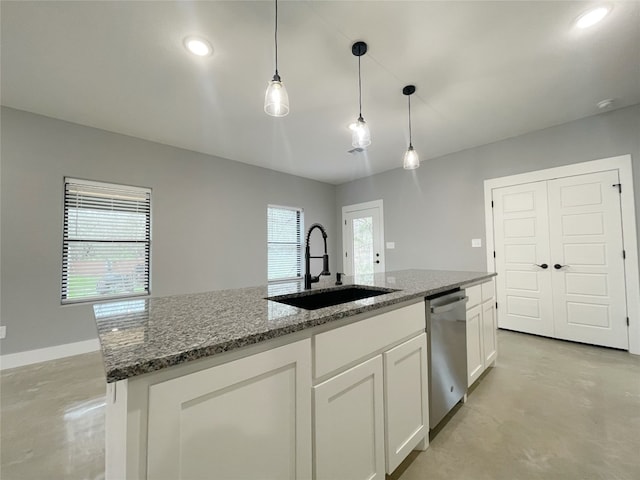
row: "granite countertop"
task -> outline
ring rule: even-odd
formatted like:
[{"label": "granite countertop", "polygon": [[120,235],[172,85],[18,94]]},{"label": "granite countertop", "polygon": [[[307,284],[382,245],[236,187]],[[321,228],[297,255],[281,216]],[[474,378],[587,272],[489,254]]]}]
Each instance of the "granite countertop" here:
[{"label": "granite countertop", "polygon": [[[153,298],[131,299],[94,304],[94,310],[108,383],[133,377],[197,359],[222,353],[333,321],[413,299],[432,295],[493,277],[495,273],[423,270],[405,270],[345,278],[343,283],[387,288],[398,290],[378,296],[314,310],[307,310],[264,299],[268,297],[304,291],[301,280],[274,285]],[[322,277],[321,283],[313,285],[315,291],[334,287],[335,277]]]}]

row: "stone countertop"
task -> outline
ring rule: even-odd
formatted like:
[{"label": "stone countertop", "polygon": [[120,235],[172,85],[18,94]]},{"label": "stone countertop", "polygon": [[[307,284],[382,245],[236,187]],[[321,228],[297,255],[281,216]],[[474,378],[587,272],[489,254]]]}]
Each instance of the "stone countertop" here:
[{"label": "stone countertop", "polygon": [[[153,298],[129,299],[93,305],[108,383],[133,377],[197,359],[222,353],[340,319],[410,300],[425,297],[490,278],[495,273],[423,270],[404,270],[345,278],[344,285],[353,284],[396,289],[390,293],[315,310],[307,310],[264,299],[268,297],[304,291],[302,281],[298,281],[255,287]],[[320,283],[313,286],[316,291],[334,287],[335,276],[323,277]]]}]

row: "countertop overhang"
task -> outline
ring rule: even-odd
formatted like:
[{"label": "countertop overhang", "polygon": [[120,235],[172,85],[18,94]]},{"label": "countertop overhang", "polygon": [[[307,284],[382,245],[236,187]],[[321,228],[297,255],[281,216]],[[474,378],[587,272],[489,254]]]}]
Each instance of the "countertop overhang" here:
[{"label": "countertop overhang", "polygon": [[[129,299],[97,304],[93,306],[103,358],[107,382],[114,382],[159,370],[186,362],[227,352],[341,319],[473,284],[491,278],[496,273],[428,270],[404,270],[344,278],[344,285],[354,284],[396,289],[391,293],[315,310],[306,310],[265,299],[267,297],[304,291],[302,280],[263,286],[152,298]],[[334,278],[325,277],[313,290],[320,290],[334,287]]]}]

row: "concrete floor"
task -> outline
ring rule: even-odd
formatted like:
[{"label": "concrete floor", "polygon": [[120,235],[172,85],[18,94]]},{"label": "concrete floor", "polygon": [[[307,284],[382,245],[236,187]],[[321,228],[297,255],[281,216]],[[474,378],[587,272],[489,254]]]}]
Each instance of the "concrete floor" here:
[{"label": "concrete floor", "polygon": [[[624,352],[499,331],[499,361],[475,385],[466,404],[461,405],[435,437],[426,453],[413,453],[394,473],[393,479],[456,480],[579,479],[640,480],[640,358]],[[0,475],[1,480],[28,479],[99,479],[104,477],[104,376],[99,354],[87,354],[65,359],[1,372],[0,399],[1,412]]]}]

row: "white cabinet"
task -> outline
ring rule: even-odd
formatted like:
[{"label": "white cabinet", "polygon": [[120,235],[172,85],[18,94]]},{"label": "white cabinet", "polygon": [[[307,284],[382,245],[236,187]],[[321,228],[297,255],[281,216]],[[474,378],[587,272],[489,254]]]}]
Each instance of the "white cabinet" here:
[{"label": "white cabinet", "polygon": [[493,278],[487,282],[466,288],[466,294],[469,298],[466,315],[467,323],[467,360],[468,386],[471,386],[490,365],[495,362],[497,351],[495,300],[495,284]]},{"label": "white cabinet", "polygon": [[300,333],[296,339],[279,338],[239,350],[187,363],[113,384],[107,399],[107,479],[255,479],[383,479],[396,468],[413,449],[426,449],[428,444],[428,367],[424,301],[402,306],[392,306],[375,315],[344,320],[341,326],[326,325]]},{"label": "white cabinet", "polygon": [[149,386],[147,479],[265,478],[276,479],[296,479],[311,478],[312,464],[311,427],[311,341],[307,339]]},{"label": "white cabinet", "polygon": [[483,351],[482,320],[482,305],[476,305],[468,309],[466,314],[467,324],[466,334],[467,336],[467,362],[468,384],[469,386],[475,382],[484,371]]},{"label": "white cabinet", "polygon": [[383,480],[385,470],[384,439],[383,379],[382,356],[377,356],[354,367],[314,387],[315,407],[315,480],[333,480],[342,478],[352,480]]},{"label": "white cabinet", "polygon": [[391,474],[413,449],[427,438],[429,426],[428,397],[428,388],[426,378],[428,378],[428,361],[426,332],[383,353],[384,365],[385,434],[386,472]]},{"label": "white cabinet", "polygon": [[496,317],[495,300],[492,299],[482,304],[482,336],[483,358],[483,363],[485,369],[491,365],[495,360],[497,355],[497,344],[496,331],[497,333]]},{"label": "white cabinet", "polygon": [[425,449],[428,444],[428,392],[427,347],[425,329],[425,304],[421,302],[319,334],[314,337],[315,375],[321,383],[314,387],[315,413],[315,479],[385,479],[385,472],[391,473],[413,449]]}]

